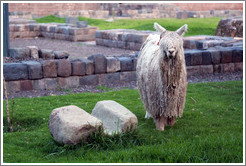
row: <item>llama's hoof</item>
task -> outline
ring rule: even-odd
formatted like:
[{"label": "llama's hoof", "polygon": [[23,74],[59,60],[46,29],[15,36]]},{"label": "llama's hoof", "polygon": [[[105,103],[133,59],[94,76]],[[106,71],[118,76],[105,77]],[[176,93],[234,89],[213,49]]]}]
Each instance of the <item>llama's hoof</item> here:
[{"label": "llama's hoof", "polygon": [[156,128],[160,131],[164,131],[166,119],[166,117],[160,117],[160,119],[156,120],[155,124],[156,122]]},{"label": "llama's hoof", "polygon": [[146,119],[147,119],[151,118],[150,114],[147,112],[146,111],[145,118]]},{"label": "llama's hoof", "polygon": [[169,123],[166,123],[170,126],[174,126],[175,122],[176,122],[176,118],[174,117],[170,117],[172,118],[168,118],[167,122]]}]

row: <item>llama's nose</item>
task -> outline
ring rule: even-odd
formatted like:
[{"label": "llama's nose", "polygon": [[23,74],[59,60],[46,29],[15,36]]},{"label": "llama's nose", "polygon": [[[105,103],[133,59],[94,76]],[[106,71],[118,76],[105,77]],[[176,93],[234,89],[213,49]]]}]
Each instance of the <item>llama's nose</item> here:
[{"label": "llama's nose", "polygon": [[169,50],[169,53],[172,54],[173,54],[174,50]]}]

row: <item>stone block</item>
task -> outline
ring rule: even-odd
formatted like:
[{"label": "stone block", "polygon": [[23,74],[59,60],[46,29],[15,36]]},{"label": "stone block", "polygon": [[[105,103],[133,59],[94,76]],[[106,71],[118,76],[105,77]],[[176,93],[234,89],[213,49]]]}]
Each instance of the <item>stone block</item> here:
[{"label": "stone block", "polygon": [[185,58],[186,66],[191,66],[191,55],[192,54],[188,53],[185,52],[184,54]]},{"label": "stone block", "polygon": [[113,57],[109,57],[105,58],[107,59],[107,73],[115,72],[120,71],[120,62],[117,58]]},{"label": "stone block", "polygon": [[202,52],[196,51],[197,52],[192,52],[191,55],[191,66],[200,65],[202,65]]},{"label": "stone block", "polygon": [[237,71],[235,72],[239,71],[243,71],[243,62],[236,62],[238,63],[234,63],[234,71]]},{"label": "stone block", "polygon": [[39,51],[38,53],[39,50],[37,46],[27,46],[27,47],[30,51],[30,57],[34,59],[38,59],[39,57]]},{"label": "stone block", "polygon": [[20,90],[23,91],[28,91],[33,90],[32,81],[30,80],[21,80],[20,83]]},{"label": "stone block", "polygon": [[123,133],[127,131],[136,129],[137,128],[138,120],[136,116],[129,110],[120,104],[114,101],[110,100],[105,100],[103,101],[99,101],[96,105],[92,111],[91,115],[101,120],[103,124],[103,126],[105,133],[110,135],[119,133]]},{"label": "stone block", "polygon": [[234,63],[224,63],[226,64],[221,64],[221,71],[224,72],[230,72],[230,73],[234,72]]},{"label": "stone block", "polygon": [[100,120],[92,116],[88,113],[82,109],[76,106],[72,105],[69,106],[63,107],[62,107],[54,109],[51,113],[49,120],[49,125],[48,125],[51,136],[58,142],[67,145],[72,145],[80,143],[83,141],[87,141],[92,133],[98,131],[102,123]]},{"label": "stone block", "polygon": [[80,81],[80,85],[98,85],[99,81],[98,75],[89,75],[81,77],[79,81]]},{"label": "stone block", "polygon": [[133,71],[134,67],[133,59],[130,57],[118,57],[119,62],[120,60],[120,64],[121,70],[119,71]]},{"label": "stone block", "polygon": [[28,72],[27,65],[22,63],[4,63],[3,66],[3,74],[5,78],[6,81],[19,80],[23,80],[28,79]]},{"label": "stone block", "polygon": [[43,63],[43,74],[44,78],[50,78],[57,77],[57,64],[56,60],[45,60]]},{"label": "stone block", "polygon": [[11,58],[22,59],[29,58],[30,56],[30,50],[28,48],[22,47],[24,48],[10,48],[9,51],[9,55]]},{"label": "stone block", "polygon": [[20,85],[20,81],[6,81],[6,87],[8,94],[13,94],[11,93],[19,92],[21,90]]},{"label": "stone block", "polygon": [[46,81],[45,82],[45,89],[48,90],[54,90],[58,88],[58,79],[56,78],[46,78],[42,80]]},{"label": "stone block", "polygon": [[58,73],[57,71],[58,76],[65,77],[66,77],[70,76],[72,72],[71,63],[69,60],[65,59],[62,59],[58,60]]},{"label": "stone block", "polygon": [[213,65],[201,65],[200,68],[200,73],[203,74],[213,74]]},{"label": "stone block", "polygon": [[41,49],[39,51],[39,57],[45,59],[54,59],[55,58],[54,51],[53,50]]},{"label": "stone block", "polygon": [[41,79],[39,80],[31,80],[32,82],[33,90],[46,90],[46,88],[45,79]]},{"label": "stone block", "polygon": [[187,77],[194,76],[195,75],[199,75],[200,73],[200,66],[188,66],[186,67],[187,73]]},{"label": "stone block", "polygon": [[75,76],[82,76],[86,74],[86,63],[83,61],[73,61],[72,63],[71,61],[72,69],[72,75]]},{"label": "stone block", "polygon": [[95,33],[96,38],[102,38],[102,34],[101,31],[97,30]]},{"label": "stone block", "polygon": [[136,71],[130,71],[126,72],[120,72],[120,81],[127,82],[132,81],[136,81],[136,76],[137,78],[136,73]]},{"label": "stone block", "polygon": [[221,51],[221,63],[231,63],[232,61],[232,50],[226,49],[222,50]]},{"label": "stone block", "polygon": [[48,31],[47,30],[47,25],[40,25],[40,30],[44,32]]},{"label": "stone block", "polygon": [[103,42],[104,39],[98,38],[96,38],[96,45],[101,45],[102,47],[104,43]]},{"label": "stone block", "polygon": [[134,68],[133,66],[133,71],[136,71],[137,61],[138,59],[139,58],[135,57],[133,59]]},{"label": "stone block", "polygon": [[233,62],[243,62],[243,49],[236,49],[234,50],[233,51]]},{"label": "stone block", "polygon": [[127,47],[127,43],[123,41],[117,41],[117,48],[126,49]]},{"label": "stone block", "polygon": [[210,50],[212,60],[212,64],[220,64],[221,62],[221,54],[219,50]]},{"label": "stone block", "polygon": [[215,64],[214,66],[213,64],[213,72],[216,73],[221,73],[222,67],[221,66],[223,65],[219,64]]},{"label": "stone block", "polygon": [[95,74],[99,74],[106,73],[107,71],[107,60],[105,56],[101,54],[95,54],[97,55],[93,55],[89,57],[88,56],[88,60],[92,60],[94,63]]},{"label": "stone block", "polygon": [[40,62],[34,61],[23,61],[21,62],[27,65],[28,73],[28,79],[32,80],[33,79],[39,79],[43,78],[43,71],[42,64]]},{"label": "stone block", "polygon": [[64,88],[66,89],[71,88],[75,88],[79,87],[79,77],[75,76],[70,76],[72,77],[65,77],[67,78],[59,77],[58,78],[58,85],[60,88]]},{"label": "stone block", "polygon": [[54,51],[55,59],[67,59],[69,57],[69,53],[66,51]]},{"label": "stone block", "polygon": [[212,59],[211,52],[209,51],[206,51],[202,52],[202,65],[211,65],[212,63]]},{"label": "stone block", "polygon": [[97,75],[99,76],[99,85],[112,84],[121,82],[120,81],[120,75],[118,71],[117,73],[113,73],[101,74]]}]

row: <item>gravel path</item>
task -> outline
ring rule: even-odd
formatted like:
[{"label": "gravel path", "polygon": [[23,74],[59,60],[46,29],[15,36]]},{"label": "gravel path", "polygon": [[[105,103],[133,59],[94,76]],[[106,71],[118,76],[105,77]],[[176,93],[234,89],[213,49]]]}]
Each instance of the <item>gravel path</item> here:
[{"label": "gravel path", "polygon": [[96,46],[95,41],[87,42],[74,42],[62,40],[49,39],[40,37],[42,38],[32,39],[15,39],[10,41],[10,48],[19,47],[32,46],[36,46],[40,48],[41,49],[47,49],[64,51],[68,51],[70,53],[70,57],[87,57],[94,54],[103,54],[106,56],[113,56],[131,53],[135,53],[135,51],[128,50],[116,48],[112,48],[101,46]]},{"label": "gravel path", "polygon": [[[105,90],[101,89],[106,89],[106,91],[115,90],[126,89],[124,88],[131,89],[137,89],[136,83],[137,82],[133,81],[131,82],[116,84],[112,84],[100,86],[82,86],[78,88],[71,89],[55,90],[36,90],[19,92],[12,94],[11,94],[7,97],[11,98],[28,97],[30,98],[33,97],[49,96],[64,95],[74,93],[79,93],[90,92],[94,93],[105,92]],[[235,80],[242,80],[243,78],[243,72],[236,72],[234,73],[214,74],[198,76],[193,76],[188,78],[188,83],[192,83],[211,82],[221,82]],[[107,87],[109,88],[105,88],[106,87]]]}]

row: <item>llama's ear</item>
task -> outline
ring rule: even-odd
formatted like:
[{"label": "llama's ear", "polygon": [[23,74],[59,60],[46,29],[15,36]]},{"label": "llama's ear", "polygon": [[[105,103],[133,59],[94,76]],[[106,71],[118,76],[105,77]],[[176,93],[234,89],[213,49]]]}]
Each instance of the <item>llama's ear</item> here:
[{"label": "llama's ear", "polygon": [[186,31],[187,33],[188,25],[186,24],[184,25],[177,30],[176,33],[177,33],[181,36],[183,36],[185,33]]},{"label": "llama's ear", "polygon": [[154,24],[154,28],[159,32],[161,32],[161,33],[166,31],[166,29],[162,27],[162,26],[155,22]]}]

